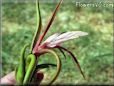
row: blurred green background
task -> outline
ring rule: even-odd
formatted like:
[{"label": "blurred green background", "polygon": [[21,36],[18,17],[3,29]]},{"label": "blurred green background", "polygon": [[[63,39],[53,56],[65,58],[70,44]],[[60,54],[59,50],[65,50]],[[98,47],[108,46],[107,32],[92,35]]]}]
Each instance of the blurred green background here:
[{"label": "blurred green background", "polygon": [[[113,65],[113,8],[111,7],[79,7],[75,6],[75,2],[74,4],[68,3],[64,3],[60,8],[60,9],[56,16],[55,20],[52,25],[48,33],[45,38],[57,32],[74,31],[83,31],[88,32],[89,36],[82,37],[66,42],[62,45],[72,51],[77,57],[83,71],[84,71],[86,78],[86,80],[84,80],[79,71],[77,67],[67,53],[65,53],[68,58],[67,58],[65,62],[63,55],[57,50],[55,50],[61,58],[62,60],[62,69],[60,74],[55,83],[70,84],[97,84],[95,83],[102,84],[109,84],[113,83],[113,76],[114,78],[113,70],[114,66]],[[37,25],[36,12],[35,3],[19,3],[13,2],[15,3],[3,3],[2,6],[2,76],[14,70],[15,70],[15,68],[19,63],[19,59],[20,51],[26,43],[31,43],[31,41]],[[43,22],[43,27],[45,27],[54,9],[56,4],[50,3],[41,3],[40,5],[41,9],[41,13]],[[46,78],[44,82],[49,80],[51,76],[52,77],[56,70],[56,68],[54,68],[44,69]],[[47,54],[42,56],[42,58],[40,58],[39,63],[42,63],[49,62],[56,63],[52,60],[54,60],[50,54]]]}]

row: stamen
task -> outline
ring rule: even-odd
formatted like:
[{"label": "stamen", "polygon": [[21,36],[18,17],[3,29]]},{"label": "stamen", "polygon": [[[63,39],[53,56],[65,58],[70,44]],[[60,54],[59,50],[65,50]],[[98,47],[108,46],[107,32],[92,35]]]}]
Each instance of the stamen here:
[{"label": "stamen", "polygon": [[64,52],[61,48],[58,48],[65,58],[66,61],[66,56]]},{"label": "stamen", "polygon": [[84,79],[85,79],[85,76],[82,70],[81,69],[81,68],[77,59],[72,52],[65,48],[60,46],[56,46],[56,48],[58,48],[62,49],[66,51],[71,55],[73,59],[76,63]]}]

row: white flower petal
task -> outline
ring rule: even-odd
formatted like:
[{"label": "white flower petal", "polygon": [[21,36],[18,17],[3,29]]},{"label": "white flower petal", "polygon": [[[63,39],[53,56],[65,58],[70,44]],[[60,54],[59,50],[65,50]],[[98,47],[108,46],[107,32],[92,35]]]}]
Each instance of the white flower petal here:
[{"label": "white flower petal", "polygon": [[50,42],[59,35],[61,34],[58,33],[56,33],[52,35],[45,40],[44,43],[46,42]]},{"label": "white flower petal", "polygon": [[88,33],[87,32],[77,31],[69,31],[71,32],[67,32],[62,34],[57,33],[49,37],[45,42],[50,42],[46,45],[49,47],[54,47],[58,44],[71,39],[78,38],[78,37],[88,35]]}]

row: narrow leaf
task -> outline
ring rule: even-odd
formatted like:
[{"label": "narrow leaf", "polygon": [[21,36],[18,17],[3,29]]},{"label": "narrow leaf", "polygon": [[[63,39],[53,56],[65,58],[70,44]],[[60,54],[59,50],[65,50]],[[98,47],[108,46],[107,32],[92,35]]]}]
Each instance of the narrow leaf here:
[{"label": "narrow leaf", "polygon": [[40,10],[39,4],[39,0],[38,1],[36,0],[36,5],[37,17],[38,21],[37,25],[38,23],[37,27],[38,26],[34,35],[31,46],[30,53],[31,53],[39,37],[42,27],[42,22]]},{"label": "narrow leaf", "polygon": [[55,67],[56,65],[57,64],[46,63],[44,64],[40,64],[36,66],[36,69],[49,68],[50,66]]},{"label": "narrow leaf", "polygon": [[52,16],[49,21],[45,28],[45,30],[40,39],[38,43],[39,46],[40,44],[41,43],[43,39],[50,27],[54,19],[59,8],[63,0],[61,0],[57,5],[52,15]]}]

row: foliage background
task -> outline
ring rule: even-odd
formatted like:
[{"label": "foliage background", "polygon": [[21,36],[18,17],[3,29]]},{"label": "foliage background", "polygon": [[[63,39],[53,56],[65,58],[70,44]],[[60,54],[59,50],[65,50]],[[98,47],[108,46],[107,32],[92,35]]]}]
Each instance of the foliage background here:
[{"label": "foliage background", "polygon": [[[111,7],[78,7],[73,4],[69,3],[65,4],[64,2],[60,8],[59,12],[58,12],[54,22],[45,38],[54,33],[59,32],[63,32],[67,31],[76,30],[84,31],[89,33],[89,35],[85,37],[81,37],[77,39],[66,42],[62,45],[72,51],[77,57],[83,70],[85,74],[87,79],[85,80],[84,80],[79,71],[77,67],[73,62],[72,60],[67,53],[65,53],[68,58],[65,62],[63,55],[56,50],[58,53],[62,60],[62,70],[58,78],[55,82],[56,85],[56,83],[69,84],[97,84],[95,83],[102,84],[109,84],[113,83],[113,78],[114,76],[113,71],[114,67],[113,62],[113,8]],[[31,43],[32,38],[35,30],[37,28],[36,25],[36,11],[35,4],[33,3],[21,3],[13,2],[11,3],[3,3],[2,6],[2,76],[14,70],[15,68],[19,63],[19,57],[21,48],[27,43]],[[54,9],[56,4],[54,3],[41,3],[40,5],[41,9],[41,13],[43,21],[43,26],[44,28],[49,19]],[[51,78],[55,72],[55,68],[44,69],[46,78],[45,78],[44,82]],[[39,63],[51,62],[55,63],[53,57],[52,59],[50,54],[47,54],[41,57]]]}]

